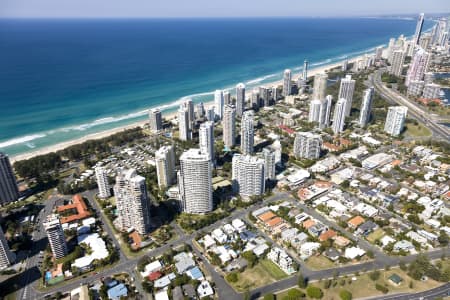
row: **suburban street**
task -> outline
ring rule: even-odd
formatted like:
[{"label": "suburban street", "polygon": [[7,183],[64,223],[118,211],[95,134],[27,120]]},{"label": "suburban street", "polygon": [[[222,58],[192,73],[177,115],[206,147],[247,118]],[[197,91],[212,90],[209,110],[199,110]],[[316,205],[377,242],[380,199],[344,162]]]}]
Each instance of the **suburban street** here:
[{"label": "suburban street", "polygon": [[[89,284],[108,276],[120,273],[127,273],[134,277],[136,288],[141,292],[140,278],[137,274],[137,264],[141,257],[147,255],[152,257],[160,255],[169,250],[185,244],[191,245],[195,254],[202,258],[203,265],[215,283],[217,292],[220,299],[242,299],[245,295],[237,292],[228,285],[224,279],[207,260],[202,253],[192,242],[199,231],[188,234],[184,233],[176,224],[171,224],[176,228],[178,239],[157,248],[145,251],[138,257],[128,258],[123,252],[113,230],[108,225],[102,212],[93,198],[95,191],[90,191],[83,194],[98,212],[104,228],[120,253],[120,261],[100,272],[73,279],[59,285],[42,290],[38,289],[38,284],[41,279],[37,276],[32,276],[28,272],[26,277],[21,277],[21,288],[18,292],[17,299],[41,299],[50,294],[69,291],[83,284]],[[407,263],[415,259],[416,255],[412,255],[404,257],[390,257],[376,247],[346,231],[330,221],[314,210],[300,203],[296,202],[299,207],[328,226],[342,230],[347,236],[356,241],[361,248],[375,252],[374,260],[362,263],[342,266],[326,270],[314,271],[307,268],[304,263],[300,262],[302,275],[310,281],[331,278],[333,274],[346,275],[378,269],[384,269],[387,265],[396,266],[402,261]],[[39,250],[45,249],[46,243],[45,232],[42,227],[42,221],[54,206],[57,196],[52,196],[45,204],[45,208],[39,213],[39,223],[35,229],[42,228],[34,233],[34,242],[36,246],[27,261],[27,268],[38,271],[39,265]],[[283,192],[277,192],[263,201],[244,209],[236,210],[228,217],[201,229],[202,232],[208,232],[229,222],[235,218],[241,218],[249,222],[247,218],[248,213],[270,203],[282,200],[296,201],[290,194]],[[255,299],[268,293],[272,293],[289,288],[297,284],[297,276],[293,275],[285,279],[250,291],[251,297]],[[437,259],[445,255],[450,255],[449,248],[427,252],[430,259]],[[423,293],[423,297],[429,297],[449,291],[449,285],[432,290],[429,294]],[[411,295],[391,295],[395,298],[381,298],[384,299],[410,299]],[[271,240],[264,232],[264,238]]]}]

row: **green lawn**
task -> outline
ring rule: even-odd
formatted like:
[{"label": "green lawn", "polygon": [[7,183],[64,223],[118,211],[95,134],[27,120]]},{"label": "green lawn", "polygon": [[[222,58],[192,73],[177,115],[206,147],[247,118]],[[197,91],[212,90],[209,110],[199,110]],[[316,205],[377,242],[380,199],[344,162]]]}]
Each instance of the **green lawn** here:
[{"label": "green lawn", "polygon": [[430,136],[431,134],[430,130],[421,124],[416,125],[409,123],[404,127],[406,128],[405,133],[405,135],[408,135],[414,137],[419,137]]},{"label": "green lawn", "polygon": [[373,243],[375,243],[375,241],[380,239],[384,236],[385,232],[380,228],[378,228],[378,229],[368,235],[366,239],[370,242]]},{"label": "green lawn", "polygon": [[307,267],[313,270],[318,270],[329,269],[335,267],[335,264],[327,258],[321,255],[319,256],[312,256],[307,259],[306,262]]},{"label": "green lawn", "polygon": [[276,280],[280,280],[287,277],[288,275],[283,271],[274,263],[271,261],[267,259],[264,259],[260,261],[260,263],[266,271],[270,273],[274,279],[275,278]]},{"label": "green lawn", "polygon": [[288,276],[274,264],[270,261],[264,259],[257,263],[254,267],[250,268],[246,268],[242,273],[238,273],[238,281],[233,283],[229,281],[229,283],[236,291],[241,292],[245,292],[246,290],[250,290],[272,283],[277,281]]}]

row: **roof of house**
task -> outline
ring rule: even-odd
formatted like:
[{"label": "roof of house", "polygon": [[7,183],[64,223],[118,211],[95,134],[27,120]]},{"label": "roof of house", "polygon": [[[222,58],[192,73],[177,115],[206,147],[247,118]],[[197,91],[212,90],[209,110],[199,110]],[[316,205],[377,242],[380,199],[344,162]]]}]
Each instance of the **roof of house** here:
[{"label": "roof of house", "polygon": [[158,271],[155,272],[153,272],[148,275],[148,279],[151,281],[153,281],[160,278],[162,275],[163,274]]},{"label": "roof of house", "polygon": [[118,300],[122,297],[126,297],[128,293],[126,286],[122,283],[119,284],[107,290],[108,297],[109,299]]},{"label": "roof of house", "polygon": [[331,230],[328,230],[324,232],[319,236],[319,240],[321,241],[325,241],[336,236],[338,234],[335,231],[330,229]]},{"label": "roof of house", "polygon": [[283,222],[284,220],[281,218],[277,216],[278,217],[275,217],[265,222],[265,224],[269,227],[273,227]]},{"label": "roof of house", "polygon": [[267,221],[277,216],[273,213],[274,212],[268,211],[258,216],[258,220],[259,219],[263,222]]},{"label": "roof of house", "polygon": [[350,225],[354,227],[357,227],[363,223],[364,223],[365,219],[360,216],[355,216],[355,217],[349,220],[348,223]]},{"label": "roof of house", "polygon": [[310,219],[305,221],[304,221],[302,225],[304,228],[308,229],[316,224],[316,222],[314,220]]}]

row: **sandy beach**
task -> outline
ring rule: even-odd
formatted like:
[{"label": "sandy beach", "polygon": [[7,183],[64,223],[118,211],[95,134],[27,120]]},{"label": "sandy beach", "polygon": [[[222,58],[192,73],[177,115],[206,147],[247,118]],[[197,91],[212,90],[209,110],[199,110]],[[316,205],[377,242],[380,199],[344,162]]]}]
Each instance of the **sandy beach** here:
[{"label": "sandy beach", "polygon": [[[84,137],[69,141],[60,143],[34,151],[29,152],[10,157],[11,162],[28,159],[37,156],[61,150],[70,146],[82,143],[88,140],[96,139],[100,139],[125,130],[128,129],[140,126],[144,126],[148,121],[140,121],[125,126],[117,127],[112,129],[91,134],[84,136]],[[342,64],[345,60],[336,62],[314,68],[308,69],[308,77],[312,77],[316,74],[324,72],[327,70],[343,65]],[[166,119],[172,119],[176,117],[176,112],[171,111],[169,112],[163,112],[163,117]],[[282,80],[278,80],[270,83],[260,84],[263,86],[271,86],[278,85],[282,84]],[[359,56],[347,59],[350,64],[363,58],[365,54]],[[214,105],[213,101],[204,102],[205,109],[210,106]],[[251,90],[249,89],[246,94],[247,97],[251,95]]]}]

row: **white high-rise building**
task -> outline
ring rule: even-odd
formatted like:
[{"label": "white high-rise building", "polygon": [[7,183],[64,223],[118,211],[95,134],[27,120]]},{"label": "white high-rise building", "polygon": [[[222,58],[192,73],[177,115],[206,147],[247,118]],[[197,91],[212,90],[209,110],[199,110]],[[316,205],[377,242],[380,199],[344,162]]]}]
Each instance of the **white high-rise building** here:
[{"label": "white high-rise building", "polygon": [[388,111],[385,124],[384,131],[388,133],[393,136],[397,136],[402,132],[406,118],[407,114],[407,107],[403,106],[393,106],[388,108]]},{"label": "white high-rise building", "polygon": [[270,106],[270,100],[269,89],[265,87],[261,86],[259,88],[259,96],[262,101],[262,105],[266,107],[269,106]]},{"label": "white high-rise building", "polygon": [[199,134],[199,145],[201,153],[209,155],[211,161],[215,161],[214,148],[214,122],[210,121],[206,121],[208,122],[205,122],[200,125]]},{"label": "white high-rise building", "polygon": [[275,156],[275,164],[279,166],[283,165],[282,164],[282,146],[280,141],[278,140],[280,139],[276,139],[272,144],[270,147],[273,149]]},{"label": "white high-rise building", "polygon": [[271,95],[272,99],[274,102],[278,101],[279,97],[279,92],[277,87],[275,86],[273,86],[271,90]]},{"label": "white high-rise building", "polygon": [[350,116],[352,104],[354,90],[355,88],[355,80],[351,78],[351,75],[346,75],[346,77],[341,80],[339,92],[339,99],[343,98],[346,99],[345,116]]},{"label": "white high-rise building", "polygon": [[261,157],[264,161],[264,167],[265,179],[268,180],[274,180],[276,176],[276,165],[275,161],[276,159],[276,155],[275,150],[271,147],[267,147],[263,149],[261,153]]},{"label": "white high-rise building", "polygon": [[149,232],[150,228],[150,203],[147,192],[145,178],[137,174],[135,169],[131,169],[127,170],[119,170],[116,179],[116,185],[114,186],[114,190],[118,214],[118,217],[115,221],[116,226],[122,231],[126,231],[132,228],[141,234],[145,234]]},{"label": "white high-rise building", "polygon": [[215,115],[214,106],[211,106],[206,109],[206,118],[209,122],[210,121],[214,122],[215,120]]},{"label": "white high-rise building", "polygon": [[292,74],[290,69],[286,69],[283,74],[283,96],[286,96],[284,97],[291,95],[292,86],[291,85],[292,78]]},{"label": "white high-rise building", "polygon": [[214,95],[215,109],[215,114],[218,119],[221,120],[223,115],[224,100],[223,91],[221,90],[216,90]]},{"label": "white high-rise building", "polygon": [[18,200],[19,196],[19,193],[17,185],[15,176],[8,157],[5,153],[0,152],[0,207],[11,202]]},{"label": "white high-rise building", "polygon": [[314,87],[312,99],[316,99],[321,100],[325,98],[327,85],[328,75],[325,73],[319,73],[314,76]]},{"label": "white high-rise building", "polygon": [[378,46],[376,49],[375,54],[375,60],[379,61],[380,60],[382,59],[383,49],[383,47],[382,46]]},{"label": "white high-rise building", "polygon": [[196,106],[196,111],[195,111],[197,119],[198,117],[199,119],[204,117],[205,115],[205,110],[203,102],[199,102]]},{"label": "white high-rise building", "polygon": [[99,190],[98,197],[104,199],[108,198],[111,196],[110,187],[108,180],[108,176],[106,168],[100,166],[95,168],[95,172],[96,180],[98,187]]},{"label": "white high-rise building", "polygon": [[243,115],[241,121],[241,152],[244,154],[251,154],[253,153],[254,141],[254,123],[253,118],[254,116],[253,111],[246,111]]},{"label": "white high-rise building", "polygon": [[420,96],[422,93],[424,89],[425,83],[423,80],[417,81],[418,80],[413,80],[411,81],[410,81],[408,86],[407,89],[407,95],[410,96]]},{"label": "white high-rise building", "polygon": [[326,104],[326,108],[324,109],[323,105],[322,107],[321,115],[321,119],[323,122],[321,121],[321,126],[322,124],[323,128],[330,126],[330,120],[332,104],[333,99],[332,95],[327,95],[325,99]]},{"label": "white high-rise building", "polygon": [[346,116],[345,113],[346,104],[347,100],[343,98],[342,98],[337,101],[335,106],[333,118],[332,129],[335,134],[337,134],[341,133],[344,129]]},{"label": "white high-rise building", "polygon": [[232,104],[231,95],[229,91],[223,91],[224,106],[225,105],[227,105]]},{"label": "white high-rise building", "polygon": [[396,76],[401,76],[402,74],[403,67],[405,58],[405,52],[402,50],[397,50],[393,52],[392,57],[392,62],[390,68],[389,73]]},{"label": "white high-rise building", "polygon": [[192,99],[187,99],[183,104],[184,108],[188,111],[188,118],[189,128],[191,132],[193,132],[195,123],[195,117],[194,108],[194,104]]},{"label": "white high-rise building", "polygon": [[150,128],[152,132],[156,133],[162,130],[162,115],[160,110],[158,109],[151,109],[149,112],[149,122]]},{"label": "white high-rise building", "polygon": [[424,75],[427,70],[428,65],[430,56],[430,54],[424,50],[420,48],[414,55],[410,66],[408,70],[405,82],[405,85],[408,86],[411,81],[419,81],[423,80]]},{"label": "white high-rise building", "polygon": [[439,99],[441,91],[440,85],[439,84],[431,83],[427,83],[429,84],[425,84],[423,91],[423,98],[428,99]]},{"label": "white high-rise building", "polygon": [[320,156],[322,143],[322,139],[320,135],[309,132],[297,132],[294,142],[294,155],[298,158],[314,159],[318,159]]},{"label": "white high-rise building", "polygon": [[224,111],[223,122],[222,120],[223,134],[223,141],[225,146],[230,149],[235,145],[236,133],[236,125],[235,121],[236,113],[235,107],[232,105],[225,105]]},{"label": "white high-rise building", "polygon": [[63,229],[62,228],[59,218],[56,214],[48,215],[43,225],[47,235],[48,239],[54,258],[57,259],[64,257],[68,254],[68,250]]},{"label": "white high-rise building", "polygon": [[311,122],[319,122],[320,120],[320,112],[322,104],[322,101],[318,99],[315,99],[310,102],[309,116],[308,121]]},{"label": "white high-rise building", "polygon": [[308,79],[308,61],[306,60],[304,60],[303,68],[302,73],[302,78],[306,83]]},{"label": "white high-rise building", "polygon": [[422,12],[419,16],[418,21],[416,27],[415,34],[413,40],[413,46],[418,45],[420,40],[421,35],[424,21],[424,15]]},{"label": "white high-rise building", "polygon": [[254,156],[247,155],[235,154],[232,160],[232,173],[233,191],[239,194],[243,199],[248,199],[252,196],[257,196],[263,194],[265,189],[265,181],[264,160]]},{"label": "white high-rise building", "polygon": [[255,109],[258,109],[260,106],[260,102],[259,89],[257,88],[253,88],[253,90],[251,94],[251,107]]},{"label": "white high-rise building", "polygon": [[236,87],[236,113],[237,117],[241,117],[242,116],[245,109],[245,100],[246,102],[245,95],[245,86],[243,83],[239,83]]},{"label": "white high-rise building", "polygon": [[179,139],[184,141],[191,140],[192,136],[192,133],[189,124],[189,113],[187,109],[180,105],[180,109],[178,111],[179,134]]},{"label": "white high-rise building", "polygon": [[6,239],[3,232],[2,228],[0,226],[0,270],[7,268],[15,261],[15,257],[14,253],[11,252]]},{"label": "white high-rise building", "polygon": [[199,149],[189,149],[182,154],[180,158],[180,170],[178,175],[180,198],[183,211],[187,213],[200,214],[206,213],[212,211],[213,207],[212,190],[212,164],[210,160],[209,155],[201,153]]},{"label": "white high-rise building", "polygon": [[371,112],[372,106],[372,101],[373,97],[374,89],[372,86],[364,91],[363,101],[361,106],[359,120],[359,124],[361,127],[365,127],[368,123],[370,119]]},{"label": "white high-rise building", "polygon": [[174,184],[176,175],[175,168],[175,156],[174,147],[170,145],[166,145],[161,147],[156,151],[155,156],[155,160],[157,172],[158,184],[159,188],[166,188]]}]

